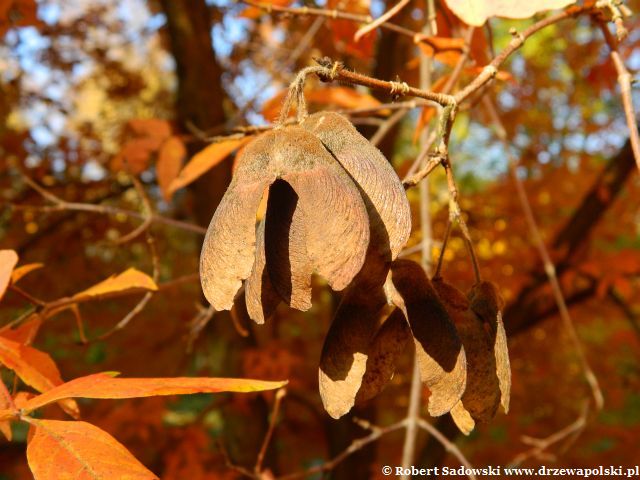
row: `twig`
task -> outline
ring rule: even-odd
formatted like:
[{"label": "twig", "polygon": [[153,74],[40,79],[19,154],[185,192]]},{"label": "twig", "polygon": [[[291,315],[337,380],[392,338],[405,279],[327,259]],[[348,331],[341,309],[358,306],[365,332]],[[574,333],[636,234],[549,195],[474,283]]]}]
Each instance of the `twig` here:
[{"label": "twig", "polygon": [[208,308],[199,307],[199,311],[191,321],[189,331],[187,337],[187,345],[186,349],[187,353],[191,353],[195,342],[202,331],[211,320],[216,312],[215,308],[211,304]]},{"label": "twig", "polygon": [[618,75],[617,79],[620,89],[625,116],[630,136],[630,141],[637,167],[640,171],[640,140],[638,130],[637,121],[631,94],[631,81],[632,77],[625,65],[618,50],[618,42],[612,35],[604,22],[598,22],[603,33],[605,39],[611,51],[610,54]]},{"label": "twig", "polygon": [[407,189],[413,187],[417,185],[433,171],[437,166],[441,164],[442,159],[439,155],[435,155],[430,157],[425,166],[419,171],[411,175],[408,174],[402,181],[403,185]]},{"label": "twig", "polygon": [[409,0],[400,0],[399,2],[379,17],[368,24],[360,28],[354,35],[354,41],[358,42],[363,36],[381,26],[402,10],[409,2]]},{"label": "twig", "polygon": [[[144,309],[155,292],[153,291],[148,291],[138,303],[128,312],[126,316],[119,321],[114,327],[98,337],[98,340],[103,340],[109,337],[116,332],[125,328],[134,317]],[[160,262],[153,236],[147,231],[147,242],[151,257],[153,268],[152,277],[155,284],[159,280]]]},{"label": "twig", "polygon": [[255,464],[254,471],[256,475],[260,475],[263,470],[263,462],[273,434],[277,421],[280,408],[282,401],[286,394],[286,388],[281,388],[276,391],[273,409],[272,411],[268,430],[265,436]]},{"label": "twig", "polygon": [[[473,467],[468,460],[456,445],[452,442],[435,427],[424,419],[418,419],[418,425],[436,439],[445,449],[447,451],[457,458],[460,463],[471,470]],[[468,474],[468,478],[472,480],[476,480],[476,475],[472,472]]]},{"label": "twig", "polygon": [[[130,218],[145,220],[145,216],[142,213],[111,206],[90,204],[90,203],[69,202],[58,197],[43,188],[21,171],[20,173],[25,182],[35,190],[43,197],[53,203],[53,205],[21,205],[7,204],[12,208],[19,210],[28,210],[48,212],[63,211],[79,211],[95,213],[107,215],[124,215]],[[205,235],[207,229],[197,225],[169,218],[153,213],[151,216],[152,221],[156,223],[161,223],[184,230]]]},{"label": "twig", "polygon": [[508,144],[506,132],[494,105],[489,98],[485,96],[484,103],[487,111],[495,128],[496,134],[503,144],[507,155],[509,170],[515,185],[518,197],[534,243],[543,263],[545,272],[548,278],[560,316],[576,352],[586,380],[589,385],[597,410],[601,410],[604,404],[604,398],[597,379],[590,366],[570,315],[556,272],[555,266],[551,258],[536,222],[534,214],[522,182],[517,173],[515,160]]},{"label": "twig", "polygon": [[518,466],[528,459],[534,457],[539,457],[545,453],[547,449],[566,438],[570,437],[581,432],[585,427],[587,423],[588,407],[588,402],[585,402],[579,417],[573,422],[562,429],[543,439],[539,439],[526,436],[521,437],[523,442],[534,447],[529,450],[519,454],[508,464],[511,466]]},{"label": "twig", "polygon": [[[420,413],[422,383],[421,374],[417,359],[417,355],[414,351],[409,402],[407,409],[405,438],[404,438],[401,461],[403,472],[410,468],[414,463]],[[429,181],[424,181],[419,183],[421,243],[421,265],[428,273],[431,268],[431,244],[433,235],[431,223]],[[420,59],[420,87],[424,90],[430,88],[431,84],[432,63],[429,57],[422,55]],[[423,129],[420,133],[420,142],[423,147],[428,141],[427,131]],[[427,22],[423,28],[423,33],[428,36],[431,32]],[[411,477],[403,473],[400,478],[406,480]]]},{"label": "twig", "polygon": [[150,200],[139,180],[134,175],[130,175],[133,184],[143,204],[143,210],[142,214],[144,218],[143,222],[137,227],[129,233],[121,237],[114,242],[118,245],[126,243],[136,238],[150,227],[153,221],[152,215],[153,211]]},{"label": "twig", "polygon": [[369,435],[355,440],[344,450],[330,460],[326,462],[303,471],[291,473],[277,478],[280,480],[290,480],[308,477],[309,476],[333,470],[336,466],[352,454],[358,451],[370,443],[374,442],[384,435],[391,432],[402,428],[406,426],[406,419],[386,427],[377,427],[373,429]]},{"label": "twig", "polygon": [[374,134],[369,140],[372,145],[377,146],[387,133],[392,128],[400,121],[402,120],[409,110],[407,109],[399,109],[384,122],[377,130]]}]

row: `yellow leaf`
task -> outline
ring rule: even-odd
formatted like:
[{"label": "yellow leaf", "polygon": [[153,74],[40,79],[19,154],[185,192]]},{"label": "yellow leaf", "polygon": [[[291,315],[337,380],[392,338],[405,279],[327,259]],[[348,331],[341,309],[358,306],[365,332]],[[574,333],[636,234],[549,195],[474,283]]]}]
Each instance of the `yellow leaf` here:
[{"label": "yellow leaf", "polygon": [[167,191],[169,195],[191,183],[212,168],[220,163],[243,144],[247,143],[251,137],[247,137],[240,139],[234,139],[212,144],[196,154],[180,172],[176,178],[172,180],[168,187]]},{"label": "yellow leaf", "polygon": [[23,277],[29,273],[33,271],[43,267],[43,263],[33,263],[29,264],[23,265],[14,269],[11,275],[11,282],[12,284],[17,282]]},{"label": "yellow leaf", "polygon": [[125,291],[129,291],[133,292],[140,291],[156,291],[158,287],[150,276],[144,273],[139,271],[134,268],[131,268],[120,274],[112,276],[101,282],[85,290],[74,295],[72,299],[80,301],[90,298],[104,296]]}]

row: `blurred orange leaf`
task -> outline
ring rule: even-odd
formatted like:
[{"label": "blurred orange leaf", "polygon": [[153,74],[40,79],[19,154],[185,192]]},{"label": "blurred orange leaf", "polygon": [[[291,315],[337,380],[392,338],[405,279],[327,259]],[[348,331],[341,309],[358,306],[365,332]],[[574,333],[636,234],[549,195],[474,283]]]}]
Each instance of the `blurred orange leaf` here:
[{"label": "blurred orange leaf", "polygon": [[[255,19],[260,17],[266,11],[255,6],[249,6],[240,14],[240,18]],[[285,7],[290,5],[294,0],[272,0],[270,1],[260,1],[260,4],[267,6],[267,5]]]},{"label": "blurred orange leaf", "polygon": [[118,399],[170,395],[201,393],[236,392],[255,392],[276,389],[283,386],[288,382],[265,381],[248,379],[195,377],[153,378],[114,378],[112,374],[100,373],[77,378],[34,398],[27,401],[23,408],[28,412],[39,408],[52,402],[73,397],[101,399]]},{"label": "blurred orange leaf", "polygon": [[138,480],[158,478],[135,458],[126,448],[106,432],[89,423],[77,421],[64,421],[28,419],[35,428],[34,433],[27,446],[27,458],[29,466],[36,480],[53,480],[65,478],[79,480],[114,479],[125,479]]},{"label": "blurred orange leaf", "polygon": [[29,273],[33,271],[43,267],[43,263],[32,263],[30,264],[26,264],[19,267],[15,268],[11,274],[11,283],[15,283],[19,281],[23,277]]},{"label": "blurred orange leaf", "polygon": [[238,148],[249,141],[251,137],[247,137],[239,139],[234,139],[212,144],[196,154],[171,182],[168,187],[168,194],[171,195],[177,190],[186,186],[194,181],[209,170],[219,164]]},{"label": "blurred orange leaf", "polygon": [[128,126],[135,135],[141,137],[146,137],[156,139],[160,141],[164,141],[171,136],[171,127],[168,121],[154,118],[147,118],[143,119],[133,119],[128,122]]},{"label": "blurred orange leaf", "polygon": [[0,250],[0,299],[2,298],[10,282],[13,269],[18,261],[18,257],[17,253],[13,250]]},{"label": "blurred orange leaf", "polygon": [[[16,373],[21,380],[35,389],[40,392],[45,392],[63,383],[60,373],[55,363],[48,354],[31,347],[13,341],[0,336],[0,362]],[[73,416],[79,416],[79,411],[77,405],[74,400],[64,400],[61,405],[67,413]]]},{"label": "blurred orange leaf", "polygon": [[308,93],[306,97],[309,102],[334,105],[345,109],[358,108],[367,108],[379,106],[380,102],[371,95],[359,92],[351,88],[343,87],[331,87],[314,90]]},{"label": "blurred orange leaf", "polygon": [[130,268],[120,274],[114,275],[99,283],[81,292],[77,293],[73,296],[73,300],[85,300],[90,298],[109,295],[115,293],[120,293],[124,291],[129,291],[133,292],[140,291],[156,291],[158,288],[153,279],[146,274],[134,268]]},{"label": "blurred orange leaf", "polygon": [[461,19],[469,25],[476,26],[482,26],[488,18],[496,16],[503,17],[521,19],[531,17],[537,13],[542,11],[561,8],[571,4],[575,3],[575,0],[445,0],[445,2],[452,11]]},{"label": "blurred orange leaf", "polygon": [[156,166],[156,172],[159,186],[166,201],[170,200],[171,194],[169,187],[171,183],[179,174],[183,162],[186,157],[187,153],[186,147],[180,138],[176,136],[171,136],[165,141],[160,150]]},{"label": "blurred orange leaf", "polygon": [[42,318],[38,313],[34,313],[18,327],[14,329],[8,329],[0,330],[0,336],[4,338],[18,343],[27,345],[32,343],[42,323]]},{"label": "blurred orange leaf", "polygon": [[[328,87],[305,92],[305,97],[308,103],[312,103],[326,105],[332,105],[341,108],[349,109],[354,108],[369,108],[379,106],[380,102],[372,96],[347,87]],[[289,89],[284,89],[263,104],[262,114],[267,121],[274,122],[278,117],[285,97]],[[290,115],[293,115],[294,111],[290,111]],[[383,111],[382,113],[389,113]]]},{"label": "blurred orange leaf", "polygon": [[112,170],[116,171],[123,170],[128,171],[133,174],[139,174],[148,168],[152,154],[159,149],[162,143],[163,139],[156,137],[143,137],[132,139],[126,142],[121,150],[113,159],[111,163]]}]

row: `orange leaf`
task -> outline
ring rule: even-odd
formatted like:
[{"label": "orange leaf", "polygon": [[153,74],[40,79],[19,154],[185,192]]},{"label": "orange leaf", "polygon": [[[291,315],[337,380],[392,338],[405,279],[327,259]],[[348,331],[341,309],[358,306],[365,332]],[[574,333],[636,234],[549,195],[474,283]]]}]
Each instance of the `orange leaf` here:
[{"label": "orange leaf", "polygon": [[17,253],[13,250],[0,250],[0,299],[2,298],[8,286],[11,279],[11,275],[14,267],[18,261],[18,257]]},{"label": "orange leaf", "polygon": [[0,336],[4,338],[18,343],[27,345],[32,343],[42,323],[42,319],[38,313],[34,313],[18,327],[14,329],[6,329],[0,331]]},{"label": "orange leaf", "polygon": [[[0,337],[0,362],[10,369],[15,371],[20,379],[35,389],[40,392],[44,392],[64,383],[63,382],[57,366],[48,354],[31,347]],[[71,416],[79,416],[79,410],[74,400],[66,400],[60,404]]]},{"label": "orange leaf", "polygon": [[33,271],[43,267],[43,263],[30,263],[32,264],[28,264],[15,268],[11,275],[11,283],[13,284],[19,281],[23,277],[29,273]]},{"label": "orange leaf", "polygon": [[176,136],[172,136],[166,140],[160,150],[156,166],[156,172],[158,183],[164,198],[168,201],[172,198],[169,189],[170,184],[178,175],[182,166],[183,161],[187,154],[186,147],[180,138]]},{"label": "orange leaf", "polygon": [[381,104],[379,101],[370,95],[362,93],[350,88],[344,87],[329,87],[312,91],[305,95],[307,100],[312,103],[328,104],[337,106],[343,108],[364,108],[375,107]]},{"label": "orange leaf", "polygon": [[29,466],[36,480],[72,479],[76,480],[119,479],[141,480],[158,478],[135,458],[126,448],[106,432],[89,423],[76,421],[65,421],[28,419],[30,423],[35,427],[35,431],[27,446],[27,458]]},{"label": "orange leaf", "polygon": [[128,122],[128,125],[133,133],[137,136],[153,138],[162,141],[171,136],[171,127],[168,121],[154,118],[148,118],[146,119],[133,119]]},{"label": "orange leaf", "polygon": [[99,373],[74,379],[27,401],[23,408],[27,413],[52,402],[73,397],[101,399],[118,399],[170,395],[201,393],[236,392],[255,392],[276,389],[283,386],[288,382],[265,381],[249,379],[194,377],[153,378],[114,378],[111,374]]},{"label": "orange leaf", "polygon": [[[258,7],[248,6],[240,15],[239,17],[253,20],[259,18],[262,14],[266,13],[265,10]],[[273,0],[269,1],[261,1],[260,3],[263,5],[268,5],[285,7],[291,4],[294,0]]]},{"label": "orange leaf", "polygon": [[139,174],[148,168],[150,160],[152,154],[159,149],[162,143],[163,139],[158,137],[142,137],[135,138],[126,142],[121,150],[113,159],[111,163],[111,169],[115,171],[124,170],[129,171],[133,174]]},{"label": "orange leaf", "polygon": [[212,168],[220,163],[242,145],[248,142],[251,137],[246,137],[241,139],[234,139],[212,144],[196,154],[189,162],[179,173],[177,177],[170,183],[167,190],[170,195],[177,190],[191,183]]},{"label": "orange leaf", "polygon": [[74,295],[72,299],[80,301],[95,297],[105,296],[116,293],[121,293],[124,291],[131,291],[131,293],[139,291],[156,291],[158,288],[153,279],[146,274],[134,268],[130,268],[118,275],[114,275],[99,283],[85,290]]},{"label": "orange leaf", "polygon": [[568,5],[575,3],[575,0],[513,0],[509,1],[483,0],[444,0],[448,7],[461,19],[469,25],[476,26],[482,26],[489,17],[497,16],[502,17],[522,19],[531,17],[539,12],[554,9],[562,8]]}]

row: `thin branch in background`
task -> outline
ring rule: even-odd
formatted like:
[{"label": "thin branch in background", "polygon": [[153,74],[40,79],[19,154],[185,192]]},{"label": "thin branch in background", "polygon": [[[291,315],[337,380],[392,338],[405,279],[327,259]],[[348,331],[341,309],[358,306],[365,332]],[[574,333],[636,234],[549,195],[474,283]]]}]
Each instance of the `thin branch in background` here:
[{"label": "thin branch in background", "polygon": [[[414,464],[417,439],[419,427],[422,385],[422,380],[416,354],[414,351],[409,401],[407,409],[405,438],[404,439],[401,460],[403,472]],[[430,209],[430,192],[428,180],[419,183],[421,246],[421,265],[428,274],[431,269],[431,252],[433,236]],[[421,55],[419,69],[420,88],[425,91],[431,87],[432,73],[432,59],[425,55]],[[426,130],[422,129],[420,133],[420,143],[424,148],[429,140]],[[423,34],[428,36],[432,33],[428,21],[423,28]],[[403,473],[400,478],[406,480],[411,477]]]},{"label": "thin branch in background", "polygon": [[[452,442],[433,425],[425,420],[423,419],[418,419],[418,425],[430,434],[444,447],[446,451],[450,453],[464,466],[470,469],[474,468],[473,466],[456,445]],[[470,480],[477,480],[475,474],[471,472],[467,475]]]},{"label": "thin branch in background", "polygon": [[[49,201],[54,205],[23,205],[7,204],[12,208],[18,210],[26,210],[47,212],[66,211],[77,211],[95,213],[106,215],[124,215],[130,218],[138,219],[144,221],[146,217],[142,213],[111,206],[101,205],[97,205],[89,203],[69,202],[60,198],[43,188],[30,178],[23,171],[18,170],[24,181],[35,190],[44,198]],[[167,225],[184,230],[204,235],[206,232],[206,228],[190,223],[166,217],[153,213],[151,216],[153,222]]]},{"label": "thin branch in background", "polygon": [[511,466],[519,466],[525,461],[530,458],[544,458],[545,461],[554,460],[553,456],[550,458],[547,450],[551,447],[563,440],[567,439],[571,442],[583,431],[587,424],[589,408],[589,403],[585,402],[581,412],[577,419],[573,422],[560,430],[545,438],[541,439],[525,436],[521,436],[522,442],[532,446],[532,448],[517,455],[509,464]]},{"label": "thin branch in background", "polygon": [[626,302],[622,296],[617,293],[613,287],[610,287],[608,293],[609,296],[612,300],[622,311],[629,322],[637,337],[640,339],[640,322],[637,315],[633,310],[631,306]]},{"label": "thin branch in background", "polygon": [[199,307],[199,311],[189,323],[189,330],[187,336],[187,345],[186,349],[187,353],[191,353],[195,342],[203,330],[213,317],[216,312],[215,308],[210,305],[207,308]]},{"label": "thin branch in background", "polygon": [[377,440],[381,437],[391,432],[402,428],[406,426],[406,419],[405,419],[386,427],[372,427],[369,435],[352,441],[352,442],[347,448],[327,462],[315,466],[300,472],[296,472],[277,477],[277,480],[291,480],[309,477],[313,475],[320,474],[331,471],[339,464],[352,454],[358,451],[367,445]]},{"label": "thin branch in background", "polygon": [[534,214],[522,182],[518,175],[516,167],[517,162],[510,150],[506,132],[496,109],[489,97],[485,97],[484,104],[494,126],[497,136],[503,144],[508,160],[509,171],[516,187],[518,198],[534,242],[544,266],[544,270],[547,276],[563,323],[575,350],[586,380],[590,388],[597,410],[601,410],[604,404],[604,398],[597,379],[588,362],[570,314],[556,274],[556,270],[536,222]]},{"label": "thin branch in background", "polygon": [[611,50],[610,55],[618,75],[617,80],[620,87],[621,94],[624,112],[630,136],[630,142],[638,170],[640,171],[640,140],[638,130],[637,120],[631,93],[631,83],[632,77],[624,63],[618,49],[618,41],[612,35],[607,26],[604,22],[598,22],[602,31],[607,44]]},{"label": "thin branch in background", "polygon": [[396,124],[402,120],[409,110],[407,109],[399,109],[392,115],[386,120],[380,126],[374,134],[370,139],[370,143],[376,147],[384,137]]},{"label": "thin branch in background", "polygon": [[145,217],[142,223],[132,231],[116,240],[115,244],[120,245],[128,242],[136,238],[147,230],[151,225],[153,221],[153,209],[151,205],[151,202],[142,185],[135,175],[130,175],[133,184],[139,196],[142,203],[143,209],[142,215]]},{"label": "thin branch in background", "polygon": [[255,464],[254,471],[256,475],[260,475],[263,471],[263,464],[265,456],[273,435],[278,418],[280,408],[282,401],[286,395],[286,388],[281,388],[276,391],[273,409],[272,410],[268,430],[264,438]]},{"label": "thin branch in background", "polygon": [[379,17],[366,25],[357,30],[354,36],[354,41],[358,42],[363,36],[379,27],[383,24],[389,20],[403,9],[409,2],[409,0],[400,0],[399,2]]},{"label": "thin branch in background", "polygon": [[[119,321],[114,327],[98,337],[98,340],[103,340],[109,337],[116,332],[126,327],[134,317],[142,311],[155,293],[154,291],[148,291],[136,305],[128,312],[126,316]],[[159,279],[160,266],[160,262],[156,247],[155,240],[151,234],[147,230],[147,242],[151,256],[153,273],[152,276],[154,283],[157,283]]]}]

